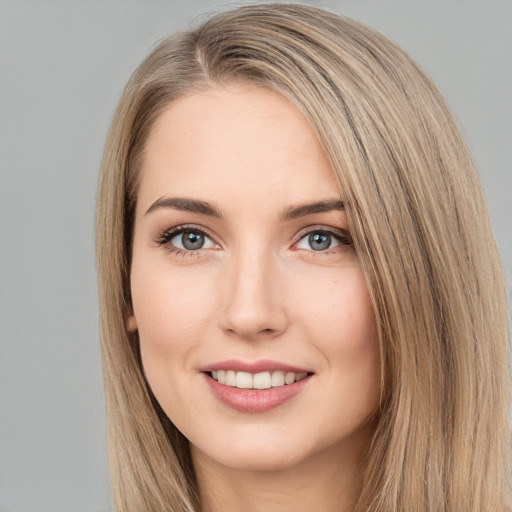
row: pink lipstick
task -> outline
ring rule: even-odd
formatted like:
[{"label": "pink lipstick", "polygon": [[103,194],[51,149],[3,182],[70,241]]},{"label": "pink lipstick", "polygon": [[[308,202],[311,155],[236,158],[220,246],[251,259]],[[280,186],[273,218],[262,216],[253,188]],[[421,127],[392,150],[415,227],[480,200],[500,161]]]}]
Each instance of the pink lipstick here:
[{"label": "pink lipstick", "polygon": [[239,411],[252,413],[268,411],[281,405],[300,393],[311,379],[313,373],[308,369],[268,360],[261,360],[253,362],[248,362],[236,360],[228,360],[212,364],[200,369],[203,373],[207,384],[216,398],[229,407]]}]

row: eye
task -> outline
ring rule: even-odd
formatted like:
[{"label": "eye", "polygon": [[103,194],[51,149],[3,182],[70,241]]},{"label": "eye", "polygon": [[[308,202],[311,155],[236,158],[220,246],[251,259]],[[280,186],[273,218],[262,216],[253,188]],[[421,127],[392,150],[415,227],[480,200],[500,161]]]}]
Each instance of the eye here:
[{"label": "eye", "polygon": [[219,246],[202,230],[196,227],[178,226],[174,228],[172,228],[161,235],[157,241],[159,245],[164,246],[171,252],[187,253],[204,249],[218,248]]},{"label": "eye", "polygon": [[327,251],[335,248],[339,246],[352,246],[351,240],[339,234],[323,230],[315,230],[308,233],[301,237],[299,241],[296,245],[296,249],[310,250],[318,252]]},{"label": "eye", "polygon": [[185,231],[177,235],[170,239],[170,243],[177,248],[192,251],[201,249],[206,248],[213,248],[215,245],[211,239],[203,233],[199,231],[190,231]]}]

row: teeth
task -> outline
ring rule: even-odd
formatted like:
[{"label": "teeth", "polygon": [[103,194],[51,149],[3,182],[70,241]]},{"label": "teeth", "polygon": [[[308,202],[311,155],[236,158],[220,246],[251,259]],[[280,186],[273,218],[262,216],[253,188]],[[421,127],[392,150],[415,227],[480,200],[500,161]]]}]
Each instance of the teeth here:
[{"label": "teeth", "polygon": [[236,372],[231,370],[227,370],[225,376],[225,384],[234,387],[238,386],[236,380],[237,382]]},{"label": "teeth", "polygon": [[276,387],[285,385],[285,381],[284,372],[280,371],[276,371],[272,373],[271,379],[271,383],[272,387]]},{"label": "teeth", "polygon": [[236,372],[236,387],[243,389],[248,389],[252,388],[253,382],[253,378],[252,374],[245,372]]},{"label": "teeth", "polygon": [[272,387],[272,382],[270,372],[262,372],[264,373],[259,373],[254,375],[253,380],[253,388],[256,389],[267,389]]},{"label": "teeth", "polygon": [[299,381],[303,379],[307,376],[307,372],[296,373],[279,371],[269,372],[262,372],[257,374],[253,374],[246,372],[238,372],[231,370],[215,370],[211,372],[213,378],[222,384],[243,389],[268,389],[272,387],[278,387],[291,384]]},{"label": "teeth", "polygon": [[286,384],[288,385],[293,383],[295,380],[295,374],[293,373],[286,373],[284,377],[285,383]]}]

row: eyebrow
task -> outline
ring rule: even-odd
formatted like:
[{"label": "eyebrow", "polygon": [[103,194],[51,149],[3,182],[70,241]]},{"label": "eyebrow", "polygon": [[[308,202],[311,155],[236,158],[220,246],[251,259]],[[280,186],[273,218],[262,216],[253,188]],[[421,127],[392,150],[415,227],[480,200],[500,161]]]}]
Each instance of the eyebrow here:
[{"label": "eyebrow", "polygon": [[[167,198],[161,197],[151,204],[145,214],[145,216],[161,208],[170,208],[178,210],[202,214],[218,218],[224,217],[219,209],[205,201],[187,198]],[[279,218],[279,222],[284,222],[305,216],[319,213],[344,210],[344,202],[338,199],[328,199],[287,207]]]},{"label": "eyebrow", "polygon": [[151,205],[144,215],[147,215],[160,208],[170,208],[178,210],[202,214],[218,218],[222,218],[222,214],[216,207],[205,201],[186,198],[167,198],[161,197],[151,204]]},{"label": "eyebrow", "polygon": [[311,203],[288,207],[281,215],[279,219],[282,222],[291,220],[313,214],[334,211],[340,211],[344,210],[344,202],[338,199],[328,199]]}]

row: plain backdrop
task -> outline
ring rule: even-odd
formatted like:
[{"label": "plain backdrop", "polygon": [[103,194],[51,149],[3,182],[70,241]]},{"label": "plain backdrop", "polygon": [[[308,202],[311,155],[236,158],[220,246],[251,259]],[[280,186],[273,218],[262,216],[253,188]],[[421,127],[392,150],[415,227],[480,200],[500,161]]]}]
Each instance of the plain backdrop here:
[{"label": "plain backdrop", "polygon": [[[108,512],[110,507],[99,345],[94,256],[93,223],[96,183],[105,135],[120,93],[131,72],[158,40],[174,31],[193,27],[210,13],[236,4],[210,1],[144,0],[59,1],[55,0],[0,0],[0,512]],[[462,124],[485,186],[509,284],[512,277],[511,194],[512,186],[512,0],[327,0],[310,4],[324,7],[367,23],[395,40],[419,61],[436,82]]]}]

